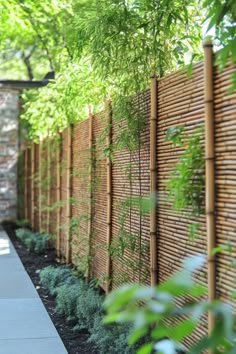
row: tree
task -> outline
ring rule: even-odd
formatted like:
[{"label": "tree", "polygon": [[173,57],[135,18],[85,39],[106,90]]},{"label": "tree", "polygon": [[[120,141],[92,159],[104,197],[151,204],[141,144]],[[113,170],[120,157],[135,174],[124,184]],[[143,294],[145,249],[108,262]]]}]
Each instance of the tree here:
[{"label": "tree", "polygon": [[[23,68],[24,75],[18,75],[24,78],[27,75],[29,79],[42,76],[42,71],[45,75],[46,71],[57,69],[65,57],[68,57],[69,51],[66,41],[66,35],[64,32],[64,24],[69,20],[72,15],[71,8],[71,3],[59,0],[36,2],[32,0],[9,0],[8,2],[4,1],[0,1],[1,20],[0,43],[1,53],[1,67],[11,73],[11,66],[14,65],[14,60],[18,64],[17,68]],[[12,71],[16,74],[16,69]]]}]

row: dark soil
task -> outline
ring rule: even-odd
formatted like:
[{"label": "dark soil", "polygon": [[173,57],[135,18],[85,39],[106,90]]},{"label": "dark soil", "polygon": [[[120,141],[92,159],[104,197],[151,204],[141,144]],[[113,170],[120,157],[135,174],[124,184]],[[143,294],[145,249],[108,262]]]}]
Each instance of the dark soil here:
[{"label": "dark soil", "polygon": [[16,228],[14,224],[8,224],[10,223],[2,225],[10,238],[21,260],[35,287],[47,310],[63,342],[69,354],[78,354],[82,353],[93,354],[98,354],[97,349],[92,344],[87,342],[89,335],[88,331],[72,331],[73,325],[74,324],[66,322],[64,317],[57,314],[55,310],[55,299],[46,292],[41,286],[39,280],[39,271],[45,267],[50,265],[55,266],[59,264],[55,260],[56,256],[54,250],[48,250],[46,254],[42,255],[38,255],[27,250],[16,237],[15,232]]}]

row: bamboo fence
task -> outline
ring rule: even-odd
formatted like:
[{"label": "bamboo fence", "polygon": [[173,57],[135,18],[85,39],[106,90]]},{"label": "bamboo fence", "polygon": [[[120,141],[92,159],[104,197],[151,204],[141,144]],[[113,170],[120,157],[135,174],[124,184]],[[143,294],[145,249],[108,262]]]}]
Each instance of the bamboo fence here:
[{"label": "bamboo fence", "polygon": [[[173,73],[157,81],[154,75],[151,79],[150,88],[134,97],[134,102],[142,111],[144,126],[138,131],[139,143],[133,151],[128,145],[121,150],[114,150],[112,162],[102,151],[118,140],[120,131],[127,128],[125,120],[119,122],[113,116],[111,103],[107,102],[105,111],[98,114],[92,115],[86,120],[64,130],[59,137],[61,141],[54,153],[44,149],[45,142],[41,143],[39,160],[55,159],[55,188],[49,188],[45,198],[49,204],[53,201],[58,205],[54,216],[57,254],[61,261],[70,262],[84,270],[86,276],[99,279],[102,287],[108,292],[126,282],[137,282],[154,285],[164,280],[179,268],[184,257],[203,253],[207,255],[208,263],[196,277],[203,284],[208,285],[210,301],[219,298],[229,302],[235,276],[234,271],[230,266],[236,255],[236,240],[235,236],[236,224],[236,145],[235,141],[236,125],[236,93],[229,92],[230,78],[236,67],[228,64],[221,73],[214,67],[211,44],[207,42],[204,47],[205,59],[194,66],[191,78],[183,70]],[[205,126],[205,137],[202,138],[205,145],[206,172],[205,213],[198,217],[190,217],[186,212],[180,213],[173,209],[167,197],[166,184],[179,158],[184,151],[184,147],[174,147],[165,139],[168,128],[175,126],[185,126],[186,133],[191,135],[201,125]],[[25,150],[24,157],[25,185],[19,193],[24,193],[25,218],[30,219],[31,224],[35,229],[35,206],[40,217],[38,229],[43,229],[42,223],[45,213],[40,205],[35,205],[35,185],[32,178],[35,170],[34,159],[35,145]],[[151,211],[150,215],[140,214],[137,206],[129,201],[133,199],[142,200],[150,195],[157,198],[157,204]],[[215,319],[203,319],[201,327],[186,342],[190,344],[208,330],[211,331]],[[212,257],[212,249],[217,246],[231,243],[232,253],[224,252],[216,257]],[[200,226],[196,241],[189,240],[188,227],[193,222],[198,222]],[[39,168],[39,179],[44,180],[46,172]],[[37,193],[44,195],[44,188],[40,187]],[[47,222],[50,223],[50,216],[47,211]],[[101,135],[105,135],[104,141],[100,141]]]}]

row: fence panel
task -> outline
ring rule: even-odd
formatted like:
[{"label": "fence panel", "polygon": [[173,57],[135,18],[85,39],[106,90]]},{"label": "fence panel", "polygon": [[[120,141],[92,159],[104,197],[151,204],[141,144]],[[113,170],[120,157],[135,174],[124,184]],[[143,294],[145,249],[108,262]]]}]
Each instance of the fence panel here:
[{"label": "fence panel", "polygon": [[88,213],[89,209],[89,178],[88,174],[90,161],[89,160],[89,120],[85,120],[74,127],[73,132],[72,157],[72,214],[71,224],[72,244],[72,262],[80,268],[85,273],[88,267],[88,221],[89,217]]},{"label": "fence panel", "polygon": [[[74,126],[73,131],[71,156],[69,127],[61,133],[61,146],[52,146],[48,158],[48,141],[43,142],[39,160],[39,148],[35,147],[35,175],[40,168],[42,200],[41,222],[48,220],[47,203],[52,207],[50,218],[50,232],[58,236],[58,227],[60,223],[60,234],[56,243],[59,255],[68,260],[71,241],[72,262],[87,275],[89,269],[92,276],[99,279],[102,287],[107,290],[106,278],[109,264],[111,268],[111,290],[126,282],[136,282],[150,284],[150,216],[142,209],[150,192],[150,127],[151,105],[150,89],[133,97],[136,109],[132,117],[117,119],[116,112],[112,118],[111,137],[113,148],[112,173],[112,199],[110,262],[107,246],[108,224],[107,207],[109,203],[107,177],[108,164],[103,153],[106,141],[99,141],[99,137],[106,134],[106,111],[101,113]],[[186,147],[185,145],[175,147],[165,138],[169,128],[184,126],[186,136],[191,138],[198,128],[204,125],[205,108],[204,95],[204,63],[201,62],[194,66],[191,78],[183,71],[170,74],[157,82],[157,92],[156,173],[157,205],[156,209],[157,239],[157,281],[161,282],[178,270],[185,256],[207,253],[207,237],[204,206],[200,216],[191,216],[187,210],[180,213],[173,209],[167,190],[167,183]],[[231,83],[231,74],[235,72],[236,66],[228,65],[221,73],[214,69],[214,86],[216,173],[216,245],[229,245],[230,252],[225,251],[217,257],[217,296],[226,301],[231,301],[232,283],[235,278],[232,262],[236,255],[235,231],[236,227],[236,144],[235,140],[236,126],[235,114],[236,108],[236,93],[229,91]],[[32,224],[32,192],[36,208],[40,198],[36,188],[32,191],[31,172],[32,168],[32,152],[29,147],[25,156],[25,185],[27,204],[26,213]],[[203,318],[201,326],[186,342],[188,346],[207,332],[207,318]],[[207,266],[195,276],[203,284],[207,285]],[[190,239],[189,227],[193,223],[198,223],[200,227],[194,239]],[[50,198],[48,198],[48,165],[50,161]],[[59,202],[59,196],[61,201],[60,216],[53,206]],[[125,136],[126,142],[122,148],[114,148]],[[60,159],[60,184],[58,180],[58,167]],[[89,240],[91,236],[92,245],[90,254]],[[40,219],[36,211],[35,221]],[[204,133],[201,140],[204,147]],[[48,225],[41,225],[46,231]],[[70,158],[73,166],[70,171]],[[94,144],[90,150],[91,139]],[[133,123],[137,123],[134,130]],[[92,126],[92,140],[90,135]]]},{"label": "fence panel", "polygon": [[92,186],[92,237],[91,241],[92,245],[91,254],[92,258],[91,271],[92,276],[100,280],[101,286],[105,289],[107,252],[107,225],[106,221],[107,211],[107,196],[106,191],[107,185],[106,158],[103,153],[106,144],[106,140],[101,141],[101,135],[104,135],[106,124],[106,113],[103,112],[93,117],[93,151]]},{"label": "fence panel", "polygon": [[[134,129],[133,136],[140,138],[140,142],[134,141],[136,147],[134,148],[128,144],[120,152],[120,149],[114,151],[114,159],[112,169],[112,235],[111,250],[113,275],[112,282],[112,288],[115,288],[125,282],[135,281],[143,283],[149,283],[150,279],[149,270],[150,272],[149,249],[149,217],[140,214],[139,209],[139,202],[141,198],[149,196],[149,184],[150,180],[149,175],[149,133],[150,99],[150,91],[148,90],[135,98],[135,104],[138,111],[141,115],[140,120],[140,127],[138,126]],[[127,127],[125,121],[117,122],[116,117],[113,118],[112,139],[114,145],[120,138],[120,134],[123,134],[122,130],[126,130],[127,142],[132,139],[131,133]]]},{"label": "fence panel", "polygon": [[232,94],[230,91],[232,73],[236,71],[236,65],[230,65],[225,68],[225,70],[219,73],[215,69],[215,78],[214,82],[215,94],[215,142],[216,164],[216,225],[217,245],[229,246],[229,250],[224,252],[217,257],[217,294],[223,301],[230,301],[231,296],[233,289],[233,284],[235,281],[235,269],[233,266],[233,261],[236,257],[236,240],[235,236],[236,224],[236,138],[236,97],[235,90]]}]

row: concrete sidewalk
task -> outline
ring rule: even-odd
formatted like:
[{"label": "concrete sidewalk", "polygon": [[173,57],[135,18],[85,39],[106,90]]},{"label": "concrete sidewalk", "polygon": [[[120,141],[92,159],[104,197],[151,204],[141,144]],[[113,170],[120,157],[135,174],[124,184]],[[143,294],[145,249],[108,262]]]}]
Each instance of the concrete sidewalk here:
[{"label": "concrete sidewalk", "polygon": [[0,354],[68,354],[46,310],[20,260],[13,246],[5,232],[0,229]]}]

